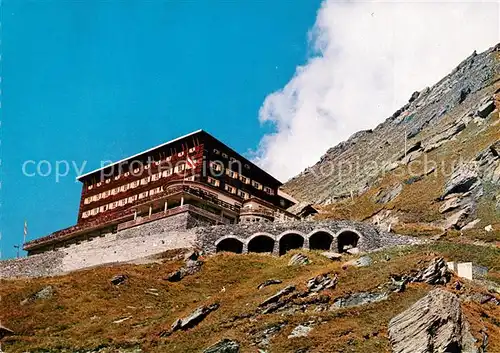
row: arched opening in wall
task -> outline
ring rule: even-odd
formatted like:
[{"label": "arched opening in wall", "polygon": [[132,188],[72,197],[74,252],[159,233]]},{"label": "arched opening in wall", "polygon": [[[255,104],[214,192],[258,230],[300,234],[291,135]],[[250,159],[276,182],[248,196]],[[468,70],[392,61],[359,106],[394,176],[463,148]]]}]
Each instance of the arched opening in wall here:
[{"label": "arched opening in wall", "polygon": [[271,237],[264,235],[259,235],[249,241],[248,246],[248,252],[259,253],[272,253],[274,248],[275,241]]},{"label": "arched opening in wall", "polygon": [[333,239],[332,235],[326,232],[322,231],[319,231],[312,234],[309,239],[309,246],[311,250],[330,250]]},{"label": "arched opening in wall", "polygon": [[279,252],[280,256],[286,254],[289,250],[302,248],[304,244],[304,239],[300,234],[292,233],[288,233],[281,238],[279,242]]},{"label": "arched opening in wall", "polygon": [[359,240],[359,236],[356,232],[347,230],[342,232],[338,235],[337,239],[338,243],[338,252],[340,253],[345,252],[350,249],[353,248],[357,247],[357,245]]},{"label": "arched opening in wall", "polygon": [[232,238],[228,238],[223,240],[218,243],[216,248],[216,252],[231,252],[235,253],[240,254],[243,252],[243,243],[237,239]]}]

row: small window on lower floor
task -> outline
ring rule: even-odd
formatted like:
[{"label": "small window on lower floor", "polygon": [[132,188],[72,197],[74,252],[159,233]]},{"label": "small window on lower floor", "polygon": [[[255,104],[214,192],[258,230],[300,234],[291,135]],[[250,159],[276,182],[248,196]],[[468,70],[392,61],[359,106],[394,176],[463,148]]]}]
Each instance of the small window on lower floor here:
[{"label": "small window on lower floor", "polygon": [[211,177],[209,177],[208,176],[207,181],[210,185],[218,187],[220,185],[220,181]]},{"label": "small window on lower floor", "polygon": [[225,190],[232,194],[236,194],[237,189],[234,187],[228,184],[225,184]]},{"label": "small window on lower floor", "polygon": [[242,190],[239,190],[238,192],[238,196],[239,196],[244,199],[246,199],[250,198],[250,194]]}]

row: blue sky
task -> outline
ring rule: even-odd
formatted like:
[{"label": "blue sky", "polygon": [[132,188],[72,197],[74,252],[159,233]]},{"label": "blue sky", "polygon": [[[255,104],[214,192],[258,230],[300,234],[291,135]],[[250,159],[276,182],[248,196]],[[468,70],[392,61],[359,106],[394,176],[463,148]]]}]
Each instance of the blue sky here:
[{"label": "blue sky", "polygon": [[[202,127],[241,152],[256,148],[262,136],[270,131],[271,126],[261,126],[258,119],[259,108],[268,94],[283,87],[294,73],[296,66],[304,63],[308,55],[308,31],[314,24],[320,1],[151,1],[40,1],[4,0],[2,4],[2,53],[1,164],[0,219],[2,258],[15,257],[14,245],[22,241],[24,219],[28,220],[30,240],[75,223],[81,186],[75,180],[76,174],[74,169],[57,183],[54,175],[29,177],[23,175],[22,166],[26,160],[47,160],[54,166],[58,160],[74,161],[79,165],[87,159],[86,172],[98,166],[101,160],[116,160]],[[28,173],[36,170],[31,165]]]}]

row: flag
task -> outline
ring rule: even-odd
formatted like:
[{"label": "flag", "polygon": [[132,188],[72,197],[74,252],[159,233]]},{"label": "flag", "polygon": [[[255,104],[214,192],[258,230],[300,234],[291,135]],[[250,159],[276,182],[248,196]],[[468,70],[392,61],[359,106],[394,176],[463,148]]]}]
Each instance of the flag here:
[{"label": "flag", "polygon": [[28,232],[28,225],[26,220],[25,219],[24,226],[24,240],[25,242]]},{"label": "flag", "polygon": [[194,169],[196,165],[196,163],[193,159],[192,160],[190,156],[187,156],[186,160],[187,168],[190,169]]}]

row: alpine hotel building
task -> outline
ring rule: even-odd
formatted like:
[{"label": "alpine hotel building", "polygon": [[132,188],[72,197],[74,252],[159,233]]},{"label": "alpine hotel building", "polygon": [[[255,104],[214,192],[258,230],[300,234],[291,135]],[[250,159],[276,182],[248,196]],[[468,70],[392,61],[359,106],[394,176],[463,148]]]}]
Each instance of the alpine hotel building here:
[{"label": "alpine hotel building", "polygon": [[297,219],[297,216],[286,210],[297,202],[279,190],[282,183],[236,152],[203,130],[199,130],[122,160],[82,175],[78,179],[82,184],[82,190],[77,223],[73,226],[25,243],[24,248],[30,255],[56,249],[81,240],[87,240],[105,233],[114,232],[183,213],[190,214],[191,223],[187,227],[222,224],[284,221]]}]

